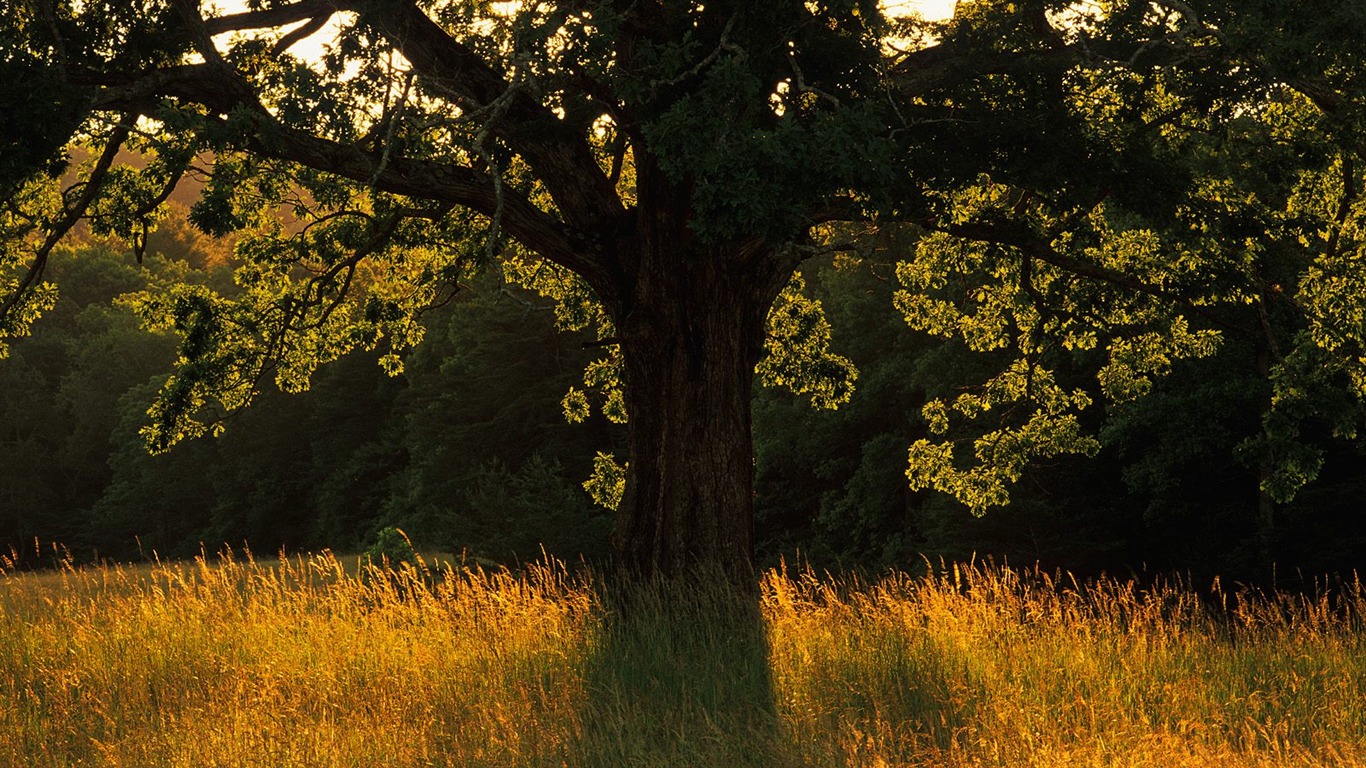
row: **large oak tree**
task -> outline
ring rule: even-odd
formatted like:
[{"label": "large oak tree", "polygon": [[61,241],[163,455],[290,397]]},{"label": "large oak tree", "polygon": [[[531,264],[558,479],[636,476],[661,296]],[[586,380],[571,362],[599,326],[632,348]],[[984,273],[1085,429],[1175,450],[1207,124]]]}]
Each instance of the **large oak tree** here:
[{"label": "large oak tree", "polygon": [[[1000,373],[975,391],[926,409],[933,431],[950,433],[950,419],[1000,415],[965,458],[950,441],[912,446],[910,481],[951,491],[976,507],[999,502],[1029,456],[1093,450],[1079,415],[1097,397],[1134,398],[1177,357],[1207,354],[1221,332],[1258,334],[1268,348],[1267,375],[1300,392],[1305,370],[1328,371],[1362,390],[1360,203],[1366,15],[1345,3],[1321,3],[1314,16],[1278,2],[965,0],[945,23],[890,17],[872,0],[666,2],[659,0],[570,0],[500,3],[471,0],[254,0],[235,13],[190,0],[8,0],[0,21],[0,193],[6,198],[0,335],[21,334],[53,296],[42,275],[57,243],[83,219],[140,247],[172,188],[188,181],[204,185],[191,219],[209,234],[240,233],[238,292],[226,297],[201,286],[170,286],[142,302],[144,316],[182,334],[180,366],[151,413],[154,448],[210,430],[272,375],[284,389],[304,389],[315,367],[359,345],[402,349],[419,339],[421,309],[449,298],[472,268],[504,263],[508,274],[559,299],[566,325],[593,325],[608,356],[590,378],[608,389],[608,414],[627,421],[629,453],[613,542],[623,566],[638,573],[671,572],[707,562],[744,574],[752,551],[751,387],[756,373],[827,402],[838,402],[851,372],[824,348],[824,323],[794,278],[804,260],[842,250],[899,264],[900,308],[913,324],[1001,358]],[[321,30],[331,42],[322,55],[294,56],[300,40]],[[1100,375],[1089,389],[1064,380],[1087,356]],[[75,184],[61,161],[75,143],[90,149]],[[1276,339],[1269,316],[1291,314],[1294,339]],[[120,164],[122,150],[142,153],[143,168]]]}]

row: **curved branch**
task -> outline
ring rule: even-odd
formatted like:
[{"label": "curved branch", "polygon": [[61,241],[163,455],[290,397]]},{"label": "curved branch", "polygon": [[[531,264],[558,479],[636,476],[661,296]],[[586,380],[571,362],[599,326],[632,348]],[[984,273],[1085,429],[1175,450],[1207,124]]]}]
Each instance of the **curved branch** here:
[{"label": "curved branch", "polygon": [[[546,107],[495,69],[494,65],[440,27],[411,0],[304,0],[274,9],[203,20],[199,15],[196,0],[174,0],[187,22],[196,45],[208,63],[224,67],[238,104],[266,115],[249,83],[222,61],[210,39],[213,33],[235,29],[258,28],[323,17],[342,10],[363,13],[412,66],[426,87],[452,100],[468,113],[486,121],[485,130],[500,139],[525,159],[567,223],[581,231],[610,228],[626,211],[613,183],[601,169],[589,144]],[[525,227],[521,236],[509,225],[508,232],[531,248],[592,280],[606,269],[590,269],[583,256],[571,254],[563,244],[548,242],[541,227]],[[502,217],[517,205],[513,202],[507,211],[480,198],[475,205],[464,194],[459,202],[434,190],[418,195],[411,184],[402,184],[406,194],[465,205],[487,215]],[[299,143],[309,144],[302,135],[276,123],[271,132],[290,135],[297,154],[311,155],[318,149],[300,150]],[[384,168],[371,169],[380,189]],[[535,207],[523,201],[523,219]]]},{"label": "curved branch", "polygon": [[291,31],[282,37],[271,50],[271,56],[278,56],[286,51],[295,44],[321,30],[326,24],[331,15],[319,15],[312,18],[306,23]]},{"label": "curved branch", "polygon": [[371,20],[423,78],[425,85],[474,113],[500,104],[488,127],[494,135],[509,145],[527,161],[569,223],[584,228],[616,219],[624,210],[622,202],[598,164],[585,138],[573,132],[551,110],[517,87],[478,54],[446,32],[410,0],[349,0],[347,8],[362,12],[371,12]]},{"label": "curved branch", "polygon": [[[1175,303],[1187,311],[1219,327],[1247,336],[1249,332],[1216,316],[1206,308],[1196,304],[1188,297],[1174,291],[1157,286],[1129,273],[1074,258],[1058,251],[1042,238],[1034,236],[1022,228],[977,222],[957,224],[943,224],[922,220],[921,225],[930,230],[969,240],[1018,248],[1027,258],[1033,258],[1075,275]],[[1301,308],[1291,302],[1290,307],[1302,312]]]},{"label": "curved branch", "polygon": [[1197,60],[1212,60],[1221,50],[1215,45],[1195,45],[1185,40],[1175,40],[1164,37],[1140,42],[1121,42],[1096,38],[1082,38],[1066,44],[1053,41],[1046,47],[1012,51],[981,51],[954,41],[946,41],[907,54],[888,72],[892,85],[902,96],[913,98],[989,75],[1020,75],[1043,70],[1054,70],[1085,63],[1101,64],[1132,69],[1141,69]]},{"label": "curved branch", "polygon": [[206,19],[205,27],[212,36],[234,31],[271,28],[283,26],[318,17],[329,17],[340,10],[340,4],[331,0],[302,0],[294,3],[261,10],[244,12]]},{"label": "curved branch", "polygon": [[[605,279],[608,269],[603,252],[556,218],[533,205],[527,198],[503,189],[501,215],[494,181],[487,175],[463,166],[391,155],[385,162],[380,154],[319,137],[279,122],[221,68],[208,64],[184,65],[150,73],[139,80],[113,83],[103,89],[93,105],[94,109],[127,109],[146,114],[154,114],[159,98],[172,98],[199,104],[220,115],[247,113],[251,149],[260,154],[329,173],[387,192],[467,208],[490,217],[500,215],[502,228],[528,248],[592,281]],[[212,118],[225,125],[227,118]]]},{"label": "curved branch", "polygon": [[84,183],[79,196],[72,204],[68,205],[35,252],[34,257],[23,277],[13,291],[0,306],[0,324],[4,321],[25,296],[42,277],[52,250],[66,234],[80,219],[98,194],[109,171],[118,153],[129,136],[133,115],[125,115],[115,126],[103,151],[93,168],[89,177]]}]

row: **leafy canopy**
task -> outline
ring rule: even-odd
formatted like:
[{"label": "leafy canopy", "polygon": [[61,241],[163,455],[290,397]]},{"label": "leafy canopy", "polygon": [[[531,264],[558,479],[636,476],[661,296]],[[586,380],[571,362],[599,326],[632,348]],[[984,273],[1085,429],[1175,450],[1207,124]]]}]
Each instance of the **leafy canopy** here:
[{"label": "leafy canopy", "polygon": [[[605,355],[564,398],[566,415],[581,420],[595,402],[611,420],[625,421],[617,324],[642,302],[691,299],[639,295],[646,225],[675,220],[686,259],[759,259],[779,276],[760,376],[830,408],[847,399],[856,371],[829,343],[830,328],[795,271],[803,261],[839,251],[895,266],[898,308],[912,326],[982,353],[997,370],[988,380],[925,405],[930,436],[910,446],[910,484],[950,492],[976,510],[1003,503],[1031,457],[1095,452],[1094,409],[1139,398],[1178,361],[1206,357],[1231,333],[1263,347],[1271,394],[1257,451],[1276,462],[1267,487],[1284,498],[1316,474],[1315,450],[1296,450],[1306,423],[1327,422],[1338,436],[1355,436],[1366,378],[1362,177],[1366,11],[1350,3],[1303,11],[1278,2],[968,0],[944,23],[890,17],[869,0],[662,3],[573,0],[513,3],[380,0],[251,0],[243,13],[217,14],[190,0],[26,0],[0,20],[0,85],[6,105],[0,166],[0,338],[22,335],[56,295],[42,275],[56,244],[82,220],[94,231],[125,238],[139,254],[176,184],[203,184],[190,218],[203,233],[237,236],[235,289],[170,284],[144,294],[135,306],[147,324],[179,334],[179,365],[152,409],[146,436],[155,450],[212,430],[271,379],[285,391],[305,390],[316,367],[357,348],[378,349],[391,373],[422,335],[421,313],[463,289],[486,267],[558,300],[562,326],[594,329]],[[290,53],[305,33],[338,30],[316,60]],[[65,146],[86,148],[78,168],[62,171]],[[137,168],[117,161],[130,150],[146,160]]]}]

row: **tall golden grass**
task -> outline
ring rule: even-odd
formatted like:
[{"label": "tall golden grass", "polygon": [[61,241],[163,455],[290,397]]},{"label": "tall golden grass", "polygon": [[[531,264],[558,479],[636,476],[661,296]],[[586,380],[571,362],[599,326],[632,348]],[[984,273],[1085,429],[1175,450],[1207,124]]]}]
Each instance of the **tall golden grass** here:
[{"label": "tall golden grass", "polygon": [[1040,572],[985,566],[942,568],[927,576],[893,574],[874,580],[775,571],[762,574],[756,592],[707,581],[618,589],[592,575],[549,562],[520,572],[410,567],[362,572],[324,553],[260,563],[244,556],[142,567],[107,566],[0,575],[0,765],[10,766],[941,766],[1366,766],[1366,598],[1356,583],[1320,597],[1212,593],[1110,580],[1082,586]]}]

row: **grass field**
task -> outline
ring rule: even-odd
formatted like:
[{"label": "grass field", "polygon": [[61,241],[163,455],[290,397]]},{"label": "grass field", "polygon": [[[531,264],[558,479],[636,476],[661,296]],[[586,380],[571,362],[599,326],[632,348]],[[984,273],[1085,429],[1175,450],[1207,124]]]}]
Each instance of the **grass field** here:
[{"label": "grass field", "polygon": [[1083,586],[1042,573],[993,567],[948,567],[928,576],[889,575],[874,581],[780,572],[763,574],[757,593],[709,586],[638,588],[627,593],[554,563],[513,573],[443,567],[436,578],[410,568],[356,577],[354,563],[323,555],[259,563],[244,557],[140,567],[101,567],[0,575],[0,766],[769,766],[1366,766],[1366,597],[1356,584],[1316,599],[1157,588],[1110,580]]}]

